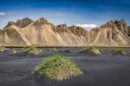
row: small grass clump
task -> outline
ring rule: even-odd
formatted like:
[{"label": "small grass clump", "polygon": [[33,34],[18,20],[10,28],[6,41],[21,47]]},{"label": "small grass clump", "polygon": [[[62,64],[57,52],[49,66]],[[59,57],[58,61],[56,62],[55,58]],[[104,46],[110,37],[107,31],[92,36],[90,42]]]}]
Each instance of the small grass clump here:
[{"label": "small grass clump", "polygon": [[41,76],[51,80],[55,80],[60,81],[70,79],[73,77],[79,76],[79,75],[83,74],[79,68],[74,62],[67,58],[68,57],[62,56],[57,54],[57,55],[50,56],[50,57],[45,60],[44,60],[39,64],[36,66],[33,72],[35,74],[39,77],[41,77]]},{"label": "small grass clump", "polygon": [[39,55],[42,54],[42,50],[35,47],[35,46],[31,46],[27,48],[23,51],[23,53],[35,55]]},{"label": "small grass clump", "polygon": [[113,55],[127,55],[128,53],[128,51],[123,49],[118,48],[111,51],[112,56]]},{"label": "small grass clump", "polygon": [[17,54],[17,52],[14,48],[12,51],[12,54]]},{"label": "small grass clump", "polygon": [[52,51],[57,52],[58,51],[57,48],[49,48],[49,51]]},{"label": "small grass clump", "polygon": [[80,52],[87,53],[92,53],[97,55],[101,55],[102,54],[102,50],[95,47],[88,47],[90,48],[85,48],[80,51]]},{"label": "small grass clump", "polygon": [[0,47],[0,52],[4,52],[4,51],[8,50],[8,49],[4,47]]}]

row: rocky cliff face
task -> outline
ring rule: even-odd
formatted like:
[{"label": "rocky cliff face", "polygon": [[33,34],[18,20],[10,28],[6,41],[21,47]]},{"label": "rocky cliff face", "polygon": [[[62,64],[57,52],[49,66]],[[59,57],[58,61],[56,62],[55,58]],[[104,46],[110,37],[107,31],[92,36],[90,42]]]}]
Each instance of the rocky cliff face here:
[{"label": "rocky cliff face", "polygon": [[130,25],[128,28],[128,36],[130,36]]},{"label": "rocky cliff face", "polygon": [[106,47],[113,46],[130,46],[130,38],[129,40],[130,33],[130,29],[127,25],[127,24],[124,20],[116,21],[110,21],[98,28],[88,31],[80,27],[73,26],[69,27],[65,24],[58,25],[54,25],[43,18],[37,19],[39,20],[34,21],[28,18],[23,18],[25,19],[18,20],[15,22],[9,22],[6,27],[2,30],[0,30],[0,42],[1,46],[3,44],[15,45],[24,44],[30,45],[31,44],[37,44],[43,46],[108,46]]}]

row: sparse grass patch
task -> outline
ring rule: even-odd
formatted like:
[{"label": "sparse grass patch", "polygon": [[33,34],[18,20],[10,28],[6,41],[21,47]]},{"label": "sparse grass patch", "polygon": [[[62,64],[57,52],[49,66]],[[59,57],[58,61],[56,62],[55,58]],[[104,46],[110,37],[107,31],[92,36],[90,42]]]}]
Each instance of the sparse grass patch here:
[{"label": "sparse grass patch", "polygon": [[17,54],[17,52],[14,48],[12,51],[12,54]]},{"label": "sparse grass patch", "polygon": [[0,52],[4,52],[4,51],[8,50],[8,49],[4,47],[0,47]]},{"label": "sparse grass patch", "polygon": [[103,51],[101,49],[94,47],[87,47],[89,48],[85,48],[80,51],[80,52],[87,53],[92,53],[97,55],[101,55]]},{"label": "sparse grass patch", "polygon": [[57,52],[58,51],[57,48],[52,48],[53,51]]},{"label": "sparse grass patch", "polygon": [[57,48],[49,48],[49,51],[52,51],[57,52],[58,51]]},{"label": "sparse grass patch", "polygon": [[36,66],[33,72],[35,74],[39,77],[41,77],[41,76],[51,80],[55,80],[60,81],[70,79],[73,77],[79,76],[79,75],[83,74],[81,70],[79,68],[74,62],[67,58],[68,57],[63,56],[56,54],[58,55],[54,55],[49,57],[45,60],[44,60],[39,64]]},{"label": "sparse grass patch", "polygon": [[118,48],[111,51],[112,56],[113,55],[127,55],[128,53],[128,51],[123,49]]},{"label": "sparse grass patch", "polygon": [[27,48],[23,51],[23,53],[35,55],[39,55],[42,54],[42,50],[35,47],[35,46],[31,46]]}]

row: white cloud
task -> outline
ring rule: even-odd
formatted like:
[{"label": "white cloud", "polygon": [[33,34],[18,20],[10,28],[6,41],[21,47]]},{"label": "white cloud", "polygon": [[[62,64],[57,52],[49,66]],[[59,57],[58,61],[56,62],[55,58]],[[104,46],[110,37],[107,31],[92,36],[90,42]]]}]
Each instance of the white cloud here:
[{"label": "white cloud", "polygon": [[5,12],[0,12],[0,16],[5,16],[6,15]]},{"label": "white cloud", "polygon": [[74,26],[78,26],[81,27],[87,30],[91,30],[92,28],[96,28],[98,26],[95,24],[78,24]]}]

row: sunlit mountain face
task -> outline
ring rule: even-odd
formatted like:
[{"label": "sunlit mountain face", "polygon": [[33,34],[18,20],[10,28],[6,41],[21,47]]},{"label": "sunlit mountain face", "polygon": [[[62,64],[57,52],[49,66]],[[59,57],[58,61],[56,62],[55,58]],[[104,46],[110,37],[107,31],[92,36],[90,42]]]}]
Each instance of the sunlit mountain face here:
[{"label": "sunlit mountain face", "polygon": [[130,1],[128,0],[117,0],[119,1],[113,0],[0,0],[0,28],[2,28],[6,25],[8,21],[15,21],[22,18],[28,17],[34,20],[39,19],[37,18],[43,17],[55,24],[57,25],[60,24],[65,23],[69,25],[69,26],[74,25],[78,25],[83,26],[83,28],[90,30],[94,26],[98,27],[104,23],[110,20],[114,20],[125,19],[128,24],[130,24],[129,22],[130,18],[129,13],[130,15]]},{"label": "sunlit mountain face", "polygon": [[[130,30],[129,26],[127,24],[124,19],[122,19],[118,21],[110,21],[105,24],[104,24],[99,27],[95,27],[97,26],[93,24],[89,25],[78,24],[74,26],[68,26],[67,24],[63,24],[55,25],[51,22],[47,20],[44,18],[40,18],[36,20],[33,20],[29,18],[25,18],[21,19],[18,19],[15,23],[14,21],[10,21],[1,31],[0,29],[0,40],[1,46],[5,46],[24,45],[35,45],[44,46],[67,47],[75,47],[92,46],[119,47],[126,47],[130,46],[130,42],[129,38]],[[91,30],[86,30],[91,27],[93,27],[93,29]],[[89,28],[83,29],[86,27],[84,26],[89,27]]]}]

